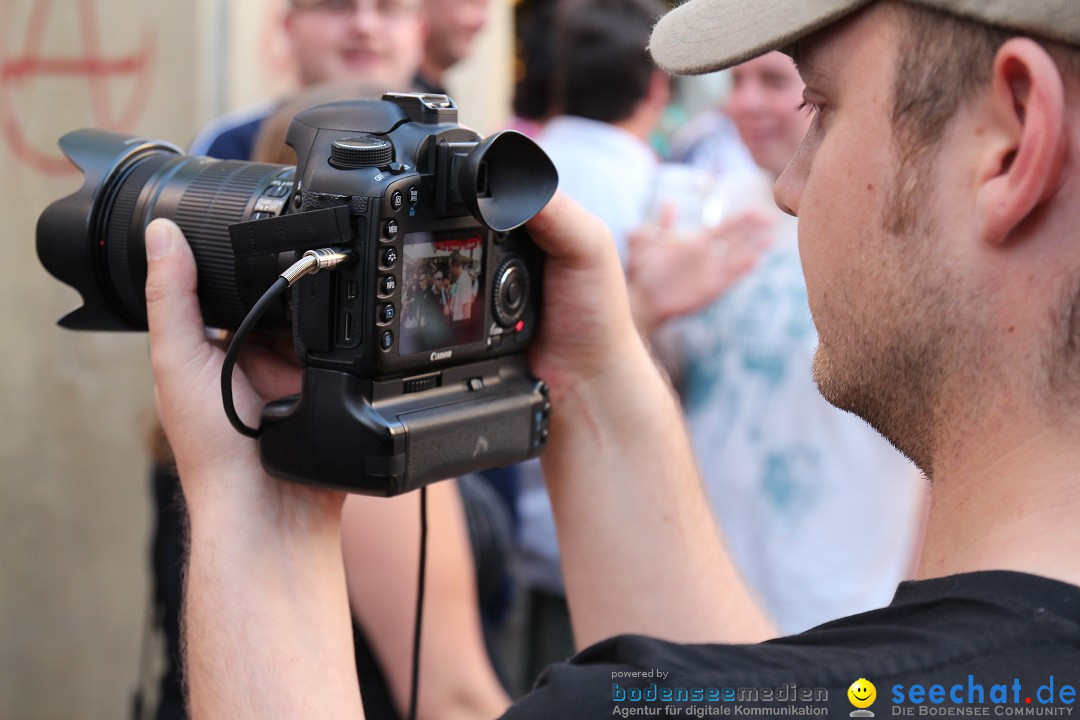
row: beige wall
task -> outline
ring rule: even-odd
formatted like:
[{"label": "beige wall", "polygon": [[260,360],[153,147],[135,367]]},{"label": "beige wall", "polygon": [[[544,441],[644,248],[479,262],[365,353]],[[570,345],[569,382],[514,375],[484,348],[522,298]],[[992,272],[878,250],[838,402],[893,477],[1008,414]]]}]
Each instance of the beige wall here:
[{"label": "beige wall", "polygon": [[194,127],[193,102],[195,83],[189,72],[195,26],[184,3],[148,3],[137,0],[6,0],[2,3],[0,105],[5,130],[0,147],[3,191],[0,195],[6,270],[0,289],[0,325],[4,342],[0,391],[0,658],[0,718],[112,718],[125,716],[138,674],[138,653],[147,595],[148,483],[144,433],[152,402],[144,335],[80,334],[58,330],[55,320],[78,303],[76,293],[48,276],[37,261],[34,245],[36,217],[48,202],[77,187],[81,176],[66,165],[55,145],[60,134],[79,127],[95,126],[165,137],[182,137]]},{"label": "beige wall", "polygon": [[[47,203],[77,188],[81,176],[68,167],[56,149],[56,139],[67,130],[89,126],[106,127],[186,143],[202,123],[219,112],[271,96],[288,84],[289,73],[273,14],[265,11],[277,0],[205,0],[159,3],[136,0],[0,0],[0,155],[5,273],[0,288],[0,557],[0,720],[48,718],[127,718],[130,694],[138,679],[140,644],[147,604],[150,503],[144,433],[153,409],[145,336],[61,331],[55,320],[78,304],[76,293],[47,274],[37,260],[34,244],[36,218]],[[511,10],[508,0],[493,0],[493,25],[482,41],[482,54],[450,80],[465,120],[483,133],[497,129],[508,114]],[[260,54],[267,62],[249,62]]]}]

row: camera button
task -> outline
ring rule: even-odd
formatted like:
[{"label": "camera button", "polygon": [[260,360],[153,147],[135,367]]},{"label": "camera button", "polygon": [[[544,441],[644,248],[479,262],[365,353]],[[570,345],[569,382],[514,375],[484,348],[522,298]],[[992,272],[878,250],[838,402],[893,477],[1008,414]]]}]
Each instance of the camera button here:
[{"label": "camera button", "polygon": [[394,211],[398,211],[402,209],[404,200],[403,194],[399,191],[395,191],[391,197],[391,206]]},{"label": "camera button", "polygon": [[467,385],[470,391],[478,391],[484,389],[484,383],[482,377],[475,377],[471,378],[467,381]]},{"label": "camera button", "polygon": [[392,247],[385,250],[382,255],[382,263],[383,267],[390,268],[394,266],[398,258],[397,250]]},{"label": "camera button", "polygon": [[386,221],[384,228],[384,235],[386,239],[395,239],[400,229],[398,222],[393,219]]},{"label": "camera button", "polygon": [[410,206],[414,206],[418,204],[419,198],[419,191],[417,187],[413,186],[408,189],[409,195],[408,200]]},{"label": "camera button", "polygon": [[387,295],[392,294],[396,288],[396,279],[393,275],[383,276],[381,284],[382,294]]},{"label": "camera button", "polygon": [[380,347],[384,350],[389,350],[393,346],[394,338],[392,331],[386,330],[380,337]]},{"label": "camera button", "polygon": [[395,307],[392,303],[388,303],[381,308],[380,315],[381,321],[386,323],[390,322],[394,319],[396,312]]}]

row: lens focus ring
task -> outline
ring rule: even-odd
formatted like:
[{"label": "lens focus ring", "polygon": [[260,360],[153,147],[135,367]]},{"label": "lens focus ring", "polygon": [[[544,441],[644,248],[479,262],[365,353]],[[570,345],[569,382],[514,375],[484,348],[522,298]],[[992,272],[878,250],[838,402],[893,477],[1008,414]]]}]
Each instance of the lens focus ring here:
[{"label": "lens focus ring", "polygon": [[106,293],[118,300],[117,305],[112,309],[130,322],[145,326],[145,293],[146,261],[140,224],[137,220],[140,196],[146,183],[163,165],[176,159],[177,155],[162,153],[148,156],[135,165],[121,181],[114,198],[105,215],[103,242],[105,254],[105,267],[110,283],[106,283]]}]

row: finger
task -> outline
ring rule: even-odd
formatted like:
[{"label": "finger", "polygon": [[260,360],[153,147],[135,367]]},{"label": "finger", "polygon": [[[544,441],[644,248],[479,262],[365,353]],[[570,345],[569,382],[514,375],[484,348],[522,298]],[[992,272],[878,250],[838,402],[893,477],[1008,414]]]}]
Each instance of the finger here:
[{"label": "finger", "polygon": [[152,363],[156,370],[184,366],[205,352],[206,344],[201,313],[196,294],[197,271],[193,255],[180,229],[170,221],[158,218],[148,225],[145,237],[147,257],[147,277],[145,290]]},{"label": "finger", "polygon": [[297,352],[291,335],[282,333],[284,334],[275,335],[271,348],[281,357],[294,365],[298,366]]},{"label": "finger", "polygon": [[710,229],[712,235],[722,235],[757,231],[769,228],[773,225],[773,218],[757,209],[751,209],[734,215]]},{"label": "finger", "polygon": [[675,227],[678,211],[678,206],[673,200],[667,200],[662,205],[659,221],[659,226],[661,229],[670,230]]},{"label": "finger", "polygon": [[270,399],[274,399],[299,393],[301,388],[301,371],[294,358],[290,360],[267,348],[251,346],[243,349],[238,358],[238,364],[244,375],[260,396]]},{"label": "finger", "polygon": [[563,193],[558,191],[545,207],[527,225],[530,236],[551,258],[575,265],[589,264],[599,258],[609,254],[617,258],[610,230],[601,221]]}]

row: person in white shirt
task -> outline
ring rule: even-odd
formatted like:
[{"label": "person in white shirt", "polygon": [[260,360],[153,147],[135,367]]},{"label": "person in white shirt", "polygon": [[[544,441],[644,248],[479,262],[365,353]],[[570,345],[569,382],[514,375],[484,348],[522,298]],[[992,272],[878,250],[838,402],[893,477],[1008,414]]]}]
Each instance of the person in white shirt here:
[{"label": "person in white shirt", "polygon": [[450,294],[451,320],[456,321],[469,320],[472,316],[472,306],[475,295],[472,277],[463,267],[462,260],[459,253],[455,252],[450,257],[449,271],[452,284]]}]

